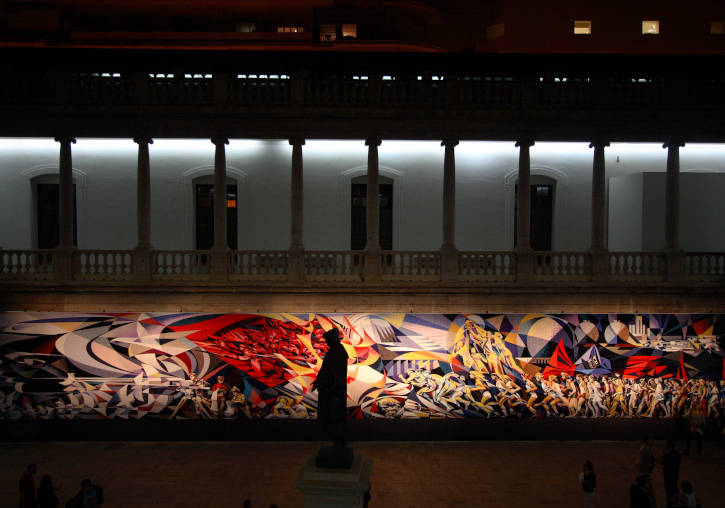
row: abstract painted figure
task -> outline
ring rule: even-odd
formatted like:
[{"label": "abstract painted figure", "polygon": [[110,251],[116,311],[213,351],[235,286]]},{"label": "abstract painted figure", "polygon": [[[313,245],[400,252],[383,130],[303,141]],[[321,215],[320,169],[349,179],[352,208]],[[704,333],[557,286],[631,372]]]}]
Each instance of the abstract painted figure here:
[{"label": "abstract painted figure", "polygon": [[313,384],[312,389],[318,391],[318,420],[322,424],[324,433],[333,441],[335,447],[345,448],[345,427],[347,408],[347,366],[348,356],[340,341],[339,329],[333,328],[322,334],[329,348],[316,379]]}]

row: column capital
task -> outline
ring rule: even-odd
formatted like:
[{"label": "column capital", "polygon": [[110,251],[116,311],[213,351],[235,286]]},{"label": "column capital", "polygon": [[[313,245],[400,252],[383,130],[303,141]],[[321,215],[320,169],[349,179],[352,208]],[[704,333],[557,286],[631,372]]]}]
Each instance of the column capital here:
[{"label": "column capital", "polygon": [[458,145],[459,144],[459,140],[458,139],[448,138],[444,138],[441,142],[441,146],[449,146],[454,147]]},{"label": "column capital", "polygon": [[530,147],[534,145],[535,145],[535,141],[533,139],[529,138],[521,138],[515,142],[515,147],[523,147],[521,146]]},{"label": "column capital", "polygon": [[685,143],[683,139],[673,138],[663,143],[662,148],[679,147],[684,147]]},{"label": "column capital", "polygon": [[68,135],[61,135],[63,136],[58,136],[54,138],[54,141],[61,143],[71,143],[75,144],[76,142],[76,138],[72,136]]},{"label": "column capital", "polygon": [[133,137],[133,141],[138,144],[153,144],[153,139],[149,136],[144,135],[140,136]]},{"label": "column capital", "polygon": [[608,141],[596,139],[597,140],[593,140],[589,145],[589,148],[593,148],[597,147],[601,148],[610,146],[610,142]]},{"label": "column capital", "polygon": [[306,140],[302,137],[290,137],[288,141],[290,145],[294,146],[295,145],[305,145]]},{"label": "column capital", "polygon": [[228,138],[221,136],[216,136],[211,138],[211,142],[216,145],[220,144],[225,145],[229,144],[229,142]]},{"label": "column capital", "polygon": [[382,141],[381,138],[377,137],[370,137],[365,140],[365,145],[368,146],[380,146]]}]

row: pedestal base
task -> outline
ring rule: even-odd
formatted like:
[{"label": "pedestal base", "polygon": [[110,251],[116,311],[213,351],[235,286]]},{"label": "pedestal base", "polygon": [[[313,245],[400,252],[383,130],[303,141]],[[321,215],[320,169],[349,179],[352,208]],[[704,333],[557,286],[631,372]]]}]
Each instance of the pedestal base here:
[{"label": "pedestal base", "polygon": [[319,450],[315,460],[315,467],[320,468],[349,469],[353,462],[354,456],[352,448],[333,446],[323,446]]},{"label": "pedestal base", "polygon": [[361,455],[355,454],[350,469],[317,468],[315,464],[316,456],[307,459],[300,472],[294,486],[304,494],[304,508],[364,508],[367,504],[366,498],[370,488],[370,474],[372,466],[372,459],[364,459]]}]

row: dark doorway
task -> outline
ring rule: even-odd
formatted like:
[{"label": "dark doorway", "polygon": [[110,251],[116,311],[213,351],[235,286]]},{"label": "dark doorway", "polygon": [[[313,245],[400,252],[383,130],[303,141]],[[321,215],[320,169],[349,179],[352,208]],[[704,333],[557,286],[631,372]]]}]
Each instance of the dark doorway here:
[{"label": "dark doorway", "polygon": [[[37,219],[37,243],[39,249],[48,249],[57,248],[59,241],[59,184],[55,183],[39,183],[36,185]],[[74,183],[73,188],[73,245],[77,247],[77,218],[76,195],[76,187]]]},{"label": "dark doorway", "polygon": [[[367,184],[366,182],[367,176],[355,178],[351,186],[351,250],[361,250],[365,248],[366,240]],[[381,176],[379,184],[379,199],[380,205],[379,230],[380,234],[379,239],[381,250],[392,250],[393,246],[393,181]]]},{"label": "dark doorway", "polygon": [[[550,251],[552,243],[553,211],[553,200],[554,186],[547,184],[532,184],[530,190],[531,207],[530,214],[530,234],[531,248],[536,251]],[[515,188],[514,217],[514,248],[517,244],[518,210],[518,184]]]},{"label": "dark doorway", "polygon": [[[196,216],[196,250],[207,250],[212,248],[214,241],[214,185],[210,184],[196,184],[195,192]],[[237,185],[227,185],[226,205],[227,215],[227,242],[230,249],[237,249]]]}]

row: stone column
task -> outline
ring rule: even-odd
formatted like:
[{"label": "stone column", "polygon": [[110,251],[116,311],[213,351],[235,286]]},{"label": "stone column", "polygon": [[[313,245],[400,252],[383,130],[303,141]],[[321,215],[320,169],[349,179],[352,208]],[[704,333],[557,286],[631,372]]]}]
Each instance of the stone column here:
[{"label": "stone column", "polygon": [[76,142],[75,138],[68,136],[55,137],[55,141],[60,143],[59,168],[59,242],[57,248],[55,264],[57,278],[62,281],[70,281],[73,277],[74,226],[74,199],[71,144]]},{"label": "stone column", "polygon": [[679,241],[680,199],[680,179],[679,156],[679,148],[684,146],[684,142],[677,140],[671,140],[663,144],[663,148],[668,148],[666,168],[665,213],[665,251],[667,258],[668,280],[678,280],[682,275],[684,264],[684,254],[680,248]]},{"label": "stone column", "polygon": [[381,252],[379,240],[379,174],[378,147],[381,143],[380,138],[368,138],[365,143],[368,147],[367,190],[367,201],[365,261],[365,279],[372,282],[379,281],[381,274]]},{"label": "stone column", "polygon": [[226,279],[227,271],[227,254],[229,249],[227,242],[227,213],[226,194],[227,190],[226,173],[225,145],[229,143],[228,139],[223,137],[215,137],[210,140],[215,146],[214,173],[214,210],[213,214],[214,222],[214,243],[212,248],[213,252],[211,256],[211,270],[215,279]]},{"label": "stone column", "polygon": [[151,248],[150,231],[151,225],[150,204],[151,200],[150,193],[150,168],[149,145],[154,142],[149,136],[134,137],[134,142],[138,144],[137,181],[137,243],[133,255],[133,271],[134,279],[141,280],[149,280],[151,275]]},{"label": "stone column", "polygon": [[442,141],[441,146],[445,146],[444,161],[443,198],[443,242],[441,248],[441,273],[443,281],[451,281],[456,279],[458,274],[458,252],[455,245],[455,147],[458,143],[458,140],[446,139]]},{"label": "stone column", "polygon": [[288,274],[289,281],[299,281],[304,280],[305,276],[304,261],[304,211],[303,159],[302,148],[306,140],[299,138],[293,138],[288,141],[292,147],[291,176],[291,241],[289,249]]},{"label": "stone column", "polygon": [[609,270],[609,257],[606,233],[607,214],[606,203],[605,147],[609,146],[608,142],[598,140],[591,143],[589,147],[594,148],[593,161],[592,192],[591,227],[591,244],[590,251],[592,258],[592,275],[594,280],[606,280]]},{"label": "stone column", "polygon": [[534,254],[530,244],[530,215],[531,211],[530,194],[530,147],[534,145],[535,141],[528,139],[523,139],[516,142],[515,146],[519,148],[518,189],[517,232],[517,280],[527,280],[531,278],[533,271]]}]

